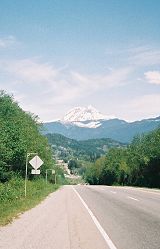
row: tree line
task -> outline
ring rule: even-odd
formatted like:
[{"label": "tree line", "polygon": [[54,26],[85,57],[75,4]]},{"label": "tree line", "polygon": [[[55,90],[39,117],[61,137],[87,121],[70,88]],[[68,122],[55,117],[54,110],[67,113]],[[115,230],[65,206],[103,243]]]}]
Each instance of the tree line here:
[{"label": "tree line", "polygon": [[[25,168],[26,156],[27,152],[36,152],[41,158],[44,162],[44,164],[42,167],[42,175],[45,175],[45,169],[53,166],[52,154],[50,146],[48,144],[47,138],[41,135],[40,131],[41,127],[40,123],[38,121],[38,117],[30,113],[25,112],[20,108],[18,104],[14,99],[14,98],[3,91],[0,91],[0,182],[4,182],[9,180],[14,174],[24,177],[25,173]],[[31,178],[30,172],[28,172]]]},{"label": "tree line", "polygon": [[132,143],[125,148],[114,148],[110,149],[108,153],[103,157],[99,158],[96,162],[86,169],[84,176],[87,182],[91,184],[120,185],[144,186],[147,187],[155,187],[160,188],[160,128],[159,128],[145,135],[141,135],[137,136],[133,139]]}]

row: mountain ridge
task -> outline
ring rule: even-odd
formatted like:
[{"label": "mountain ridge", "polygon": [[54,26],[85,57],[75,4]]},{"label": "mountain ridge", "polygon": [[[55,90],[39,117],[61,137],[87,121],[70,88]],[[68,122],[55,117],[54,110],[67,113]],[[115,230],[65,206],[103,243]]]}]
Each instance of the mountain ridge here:
[{"label": "mountain ridge", "polygon": [[130,143],[134,136],[149,132],[159,127],[160,127],[160,116],[147,119],[143,119],[139,121],[130,122],[124,121],[126,120],[116,118],[110,119],[88,120],[83,117],[83,120],[75,121],[75,119],[62,120],[51,122],[47,122],[43,124],[43,129],[42,134],[53,133],[58,133],[72,139],[81,140],[93,139],[104,138],[110,138],[120,142],[126,143]]}]

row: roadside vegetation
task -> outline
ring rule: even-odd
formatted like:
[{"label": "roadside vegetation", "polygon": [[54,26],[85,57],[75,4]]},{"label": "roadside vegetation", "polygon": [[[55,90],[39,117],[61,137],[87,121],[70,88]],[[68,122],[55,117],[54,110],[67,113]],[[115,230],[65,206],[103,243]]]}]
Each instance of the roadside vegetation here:
[{"label": "roadside vegetation", "polygon": [[[48,142],[47,138],[40,134],[41,126],[38,120],[38,117],[30,113],[24,112],[14,100],[12,96],[8,95],[4,91],[0,91],[0,225],[3,225],[9,222],[18,214],[36,205],[50,193],[57,189],[60,184],[64,184],[65,180],[63,170],[56,167],[52,157],[52,151]],[[29,153],[37,153],[43,161],[44,163],[41,167],[41,175],[31,175],[31,171],[32,167],[28,164],[27,198],[24,197],[24,184],[25,172],[26,154]],[[58,186],[55,182],[54,176],[49,173],[48,176],[48,181],[46,185],[45,178],[46,169],[52,169],[56,170]],[[32,155],[29,160],[33,157]]]},{"label": "roadside vegetation", "polygon": [[137,136],[133,139],[132,143],[125,148],[114,148],[110,149],[106,156],[101,157],[88,167],[85,172],[84,177],[87,182],[91,184],[119,185],[127,185],[148,187],[155,188],[160,188],[160,127],[154,131],[146,135]]},{"label": "roadside vegetation", "polygon": [[24,179],[23,179],[19,177],[14,177],[10,180],[2,184],[1,182],[0,187],[0,225],[5,225],[10,222],[20,214],[29,209],[33,207],[43,200],[48,194],[56,190],[59,186],[60,185],[54,185],[48,182],[47,185],[44,179],[38,179],[30,181],[31,180],[27,181],[27,195],[25,199],[24,194]]},{"label": "roadside vegetation", "polygon": [[[42,175],[45,175],[45,170],[48,168],[53,167],[52,152],[47,140],[44,136],[40,134],[41,125],[38,121],[38,117],[30,113],[24,112],[18,105],[14,100],[12,96],[7,95],[5,92],[1,91],[0,94],[0,147],[0,181],[5,182],[12,178],[12,175],[16,173],[24,178],[25,172],[25,168],[26,156],[27,152],[37,153],[41,158],[44,162],[42,169]],[[29,170],[29,178],[32,177]]]}]

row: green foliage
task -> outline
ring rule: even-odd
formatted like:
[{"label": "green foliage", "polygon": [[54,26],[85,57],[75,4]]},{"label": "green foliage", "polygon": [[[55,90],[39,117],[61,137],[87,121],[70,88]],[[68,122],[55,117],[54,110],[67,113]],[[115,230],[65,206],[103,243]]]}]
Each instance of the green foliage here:
[{"label": "green foliage", "polygon": [[78,167],[77,161],[75,160],[70,160],[68,164],[68,168],[71,170],[73,170],[73,169]]},{"label": "green foliage", "polygon": [[[30,113],[27,113],[22,110],[14,100],[12,96],[7,95],[4,91],[0,91],[0,162],[0,224],[2,225],[7,223],[20,212],[22,212],[34,206],[52,191],[58,188],[58,185],[49,183],[54,181],[52,178],[46,183],[44,178],[45,176],[46,169],[50,169],[55,168],[54,162],[52,158],[52,151],[46,137],[42,136],[40,132],[41,128],[41,124],[39,124],[37,117]],[[27,192],[27,198],[24,197],[24,186],[25,166],[27,153],[37,153],[44,162],[43,166],[41,168],[41,175],[31,175],[31,167],[28,163],[28,171]],[[56,173],[58,178],[57,181],[60,185],[64,180],[63,170],[56,168]],[[30,160],[33,156],[33,155],[28,158]]]},{"label": "green foliage", "polygon": [[14,200],[21,198],[23,195],[24,197],[24,184],[23,184],[24,182],[22,178],[16,177],[12,177],[12,179],[4,184],[0,184],[0,199],[1,203],[4,201],[12,202]]},{"label": "green foliage", "polygon": [[58,134],[47,134],[46,137],[47,137],[49,142],[58,156],[59,157],[66,161],[73,160],[71,159],[77,160],[77,158],[80,160],[90,161],[93,162],[101,156],[105,154],[110,148],[117,147],[125,146],[125,144],[118,142],[108,138],[96,139],[91,139],[83,141],[79,141],[72,139],[70,139],[62,135]]},{"label": "green foliage", "polygon": [[24,112],[18,105],[14,100],[12,96],[7,95],[4,91],[0,91],[0,129],[1,133],[0,140],[0,152],[1,150],[0,159],[0,181],[4,182],[10,179],[15,172],[22,176],[26,175],[25,174],[25,168],[26,152],[36,152],[41,157],[44,162],[42,169],[42,174],[45,175],[45,169],[51,167],[53,163],[52,158],[52,153],[50,147],[46,138],[39,133],[41,125],[38,122],[38,118],[32,114]]},{"label": "green foliage", "polygon": [[84,163],[84,162],[77,159],[71,159],[71,161],[70,159],[68,163],[68,167],[70,170],[71,174],[78,175],[83,175],[83,174],[85,170],[83,163]]},{"label": "green foliage", "polygon": [[24,181],[25,180],[20,177],[14,176],[11,180],[5,183],[0,183],[0,204],[1,202],[0,209],[0,225],[4,225],[11,221],[15,217],[20,213],[25,211],[39,203],[42,200],[50,193],[57,189],[60,185],[55,185],[48,183],[46,184],[45,180],[41,178],[41,179],[34,180],[30,181],[27,181],[27,196],[25,199],[24,194]]},{"label": "green foliage", "polygon": [[127,185],[141,186],[152,187],[160,187],[160,128],[148,134],[135,137],[130,145],[126,148],[114,148],[110,149],[106,156],[98,160],[87,169],[84,176],[86,180],[91,184],[105,184],[110,185],[114,184]]}]

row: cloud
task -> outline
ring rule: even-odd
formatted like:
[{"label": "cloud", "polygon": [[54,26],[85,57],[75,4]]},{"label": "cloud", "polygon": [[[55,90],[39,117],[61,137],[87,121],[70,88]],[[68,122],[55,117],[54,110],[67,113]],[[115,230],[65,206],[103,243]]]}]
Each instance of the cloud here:
[{"label": "cloud", "polygon": [[46,110],[50,110],[53,112],[60,112],[61,110],[57,110],[57,106],[63,108],[67,105],[69,106],[73,105],[78,101],[91,98],[95,94],[117,87],[121,87],[127,83],[130,76],[131,70],[130,68],[125,68],[113,69],[112,71],[108,71],[104,74],[95,74],[95,75],[80,73],[80,72],[71,70],[66,66],[59,68],[56,67],[50,63],[44,63],[37,59],[33,58],[26,58],[28,59],[0,60],[0,69],[1,75],[5,75],[6,78],[1,81],[2,88],[14,93],[15,97],[20,103],[22,107],[26,110],[30,110],[35,113],[36,113],[43,119],[49,119],[49,116],[53,116]]},{"label": "cloud", "polygon": [[45,63],[41,63],[35,60],[31,59],[22,59],[24,60],[19,60],[1,61],[0,63],[0,67],[5,71],[6,71],[14,76],[15,76],[16,79],[20,79],[20,80],[33,83],[34,82],[49,82],[51,81],[57,76],[58,70],[55,69],[52,65]]},{"label": "cloud", "polygon": [[[131,122],[138,120],[146,119],[160,116],[160,112],[159,108],[160,104],[160,94],[156,93],[158,94],[148,94],[137,97],[136,96],[133,98],[126,101],[125,99],[120,102],[118,100],[118,103],[116,105],[113,101],[113,104],[112,109],[113,109],[116,116],[120,118],[128,121]],[[120,109],[120,113],[119,111]]]},{"label": "cloud", "polygon": [[148,66],[159,64],[160,60],[160,50],[154,50],[150,48],[144,50],[142,50],[133,54],[129,57],[129,62],[135,64],[133,65],[142,66],[146,66],[150,65]]},{"label": "cloud", "polygon": [[127,81],[132,71],[131,68],[127,67],[126,68],[122,68],[108,72],[107,74],[99,75],[91,75],[81,74],[77,72],[73,72],[71,73],[73,80],[74,81],[76,82],[84,88],[89,90],[90,88],[90,91],[94,91],[100,89],[107,89],[115,87],[120,86],[127,84]]},{"label": "cloud", "polygon": [[107,56],[108,56],[113,59],[113,57],[117,61],[121,63],[133,66],[135,69],[141,67],[159,65],[160,61],[160,49],[151,47],[151,46],[144,45],[142,46],[136,46],[124,49],[114,50],[108,51],[106,52]]},{"label": "cloud", "polygon": [[155,117],[160,115],[160,109],[159,111],[160,101],[160,94],[148,94],[140,97],[136,98],[129,103],[127,108],[129,108],[130,112],[130,117],[131,121],[133,116],[134,118],[135,119],[139,119],[151,117]]},{"label": "cloud", "polygon": [[0,41],[0,48],[3,49],[10,47],[15,44],[17,43],[16,38],[13,36],[7,36],[9,37],[4,37],[2,38],[1,36]]},{"label": "cloud", "polygon": [[100,74],[92,75],[80,73],[76,71],[73,71],[65,67],[57,68],[52,65],[53,64],[45,63],[41,62],[35,59],[19,59],[15,60],[0,61],[0,69],[8,73],[12,77],[14,77],[14,81],[20,82],[28,84],[32,84],[32,86],[37,83],[42,84],[49,86],[54,90],[58,90],[62,87],[61,92],[69,90],[75,90],[73,91],[81,94],[83,91],[90,90],[91,93],[96,90],[104,88],[106,89],[118,86],[121,86],[127,83],[127,79],[128,79],[132,69],[125,67],[127,68],[114,69],[102,75]]},{"label": "cloud", "polygon": [[146,79],[149,83],[154,84],[160,85],[160,72],[158,71],[149,71],[145,73],[144,74]]}]

